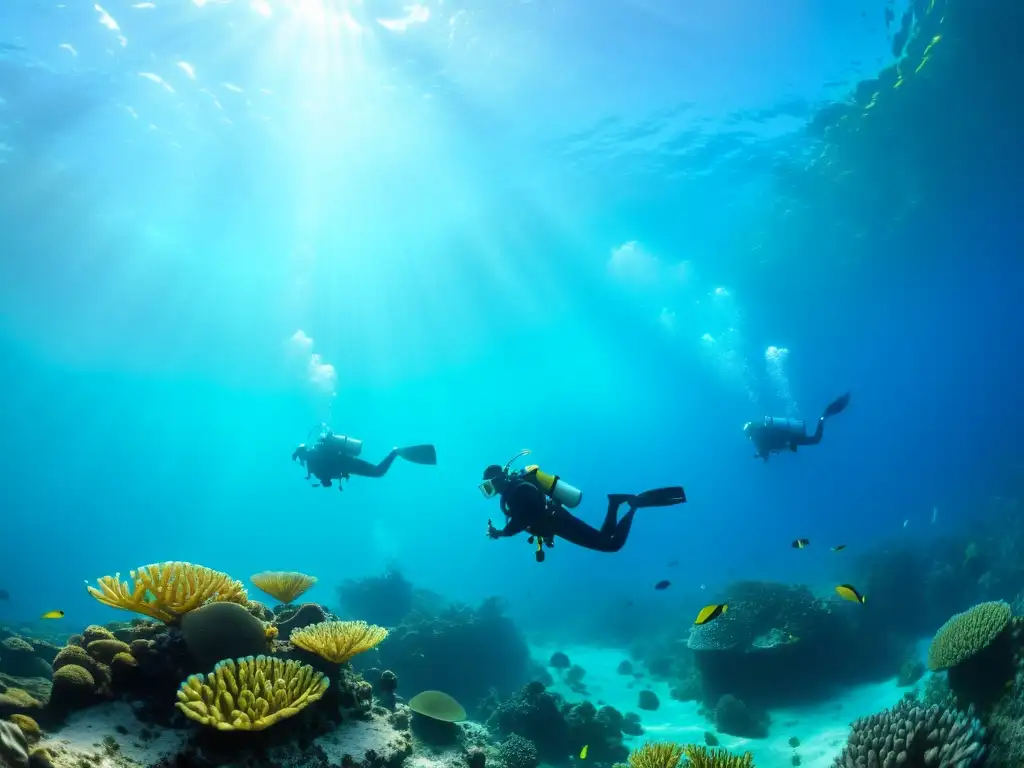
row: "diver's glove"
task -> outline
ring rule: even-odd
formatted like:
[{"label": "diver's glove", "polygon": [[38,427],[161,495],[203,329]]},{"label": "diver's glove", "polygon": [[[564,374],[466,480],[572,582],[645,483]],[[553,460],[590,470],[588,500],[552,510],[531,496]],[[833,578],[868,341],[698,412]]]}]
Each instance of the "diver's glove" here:
[{"label": "diver's glove", "polygon": [[495,539],[499,538],[499,531],[494,527],[491,518],[487,522],[487,537],[491,539]]}]

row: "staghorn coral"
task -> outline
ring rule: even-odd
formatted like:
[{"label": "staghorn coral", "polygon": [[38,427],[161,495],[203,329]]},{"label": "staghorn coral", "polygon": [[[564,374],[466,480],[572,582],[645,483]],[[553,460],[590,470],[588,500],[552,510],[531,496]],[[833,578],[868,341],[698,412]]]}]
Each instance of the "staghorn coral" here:
[{"label": "staghorn coral", "polygon": [[263,730],[286,718],[293,716],[322,697],[330,687],[330,680],[309,666],[295,661],[263,656],[221,661],[209,675],[192,675],[182,683],[177,695],[176,707],[188,717],[201,723],[222,730]]},{"label": "staghorn coral", "polygon": [[296,646],[337,664],[345,663],[355,656],[375,647],[389,635],[387,629],[360,621],[325,621],[292,631],[289,639]]},{"label": "staghorn coral", "polygon": [[988,647],[1002,634],[1009,624],[1012,616],[1010,605],[1002,600],[978,604],[966,611],[952,616],[935,634],[928,651],[928,667],[933,671],[948,669],[960,665]]},{"label": "staghorn coral", "polygon": [[260,590],[273,597],[281,603],[289,604],[302,595],[317,583],[317,578],[297,572],[273,571],[269,571],[256,574],[250,577],[250,581]]},{"label": "staghorn coral", "polygon": [[183,615],[211,601],[231,602],[246,605],[248,598],[243,584],[224,573],[186,562],[170,561],[144,566],[130,572],[131,583],[120,581],[120,573],[98,579],[99,589],[87,585],[88,592],[100,602],[111,607],[143,614],[167,623],[173,623]]},{"label": "staghorn coral", "polygon": [[711,749],[707,747],[693,744],[688,744],[683,747],[683,752],[687,760],[687,768],[753,768],[753,756],[749,751],[738,756],[734,755],[723,749]]},{"label": "staghorn coral", "polygon": [[676,768],[682,757],[684,750],[681,745],[669,742],[655,742],[645,744],[630,754],[628,758],[629,768]]},{"label": "staghorn coral", "polygon": [[833,763],[834,768],[861,768],[866,765],[890,768],[895,765],[964,768],[975,765],[983,757],[985,733],[979,721],[973,717],[973,707],[965,714],[948,707],[936,705],[924,708],[911,699],[904,699],[892,709],[858,720],[852,726],[852,731],[847,744]]}]

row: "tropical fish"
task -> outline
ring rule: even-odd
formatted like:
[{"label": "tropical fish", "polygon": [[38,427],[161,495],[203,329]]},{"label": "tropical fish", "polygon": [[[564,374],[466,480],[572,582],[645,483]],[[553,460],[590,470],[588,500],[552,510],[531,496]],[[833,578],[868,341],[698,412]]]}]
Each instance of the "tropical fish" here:
[{"label": "tropical fish", "polygon": [[668,580],[660,580],[654,587],[655,590],[660,591],[667,589],[672,583]]},{"label": "tropical fish", "polygon": [[863,604],[866,602],[866,598],[859,593],[854,587],[848,584],[842,584],[835,587],[835,590],[838,595],[845,600],[856,602]]},{"label": "tropical fish", "polygon": [[588,749],[589,745],[584,745],[581,750],[579,754],[579,756],[581,760],[586,759],[588,753]]},{"label": "tropical fish", "polygon": [[728,604],[713,604],[702,608],[695,619],[694,624],[699,626],[707,623],[717,618],[728,611]]},{"label": "tropical fish", "polygon": [[791,545],[793,548],[802,549],[808,546],[810,542],[805,538],[800,538],[793,541]]},{"label": "tropical fish", "polygon": [[59,619],[65,617],[65,612],[62,610],[53,610],[42,614],[41,619]]},{"label": "tropical fish", "polygon": [[836,552],[840,551],[846,548],[847,544],[841,544],[831,548],[831,551]]}]

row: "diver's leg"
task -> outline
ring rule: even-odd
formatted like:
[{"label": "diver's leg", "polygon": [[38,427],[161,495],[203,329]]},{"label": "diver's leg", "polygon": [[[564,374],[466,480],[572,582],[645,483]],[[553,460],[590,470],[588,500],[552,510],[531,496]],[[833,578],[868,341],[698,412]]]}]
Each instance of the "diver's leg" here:
[{"label": "diver's leg", "polygon": [[398,455],[397,451],[392,451],[379,463],[375,465],[363,460],[355,458],[347,458],[344,463],[346,474],[368,477],[381,477],[385,475]]},{"label": "diver's leg", "polygon": [[793,442],[794,444],[793,450],[795,450],[795,445],[815,445],[821,442],[826,417],[822,416],[817,423],[816,429],[813,435]]},{"label": "diver's leg", "polygon": [[[612,537],[606,533],[593,527],[571,514],[563,507],[558,507],[552,515],[550,521],[551,533],[555,538],[559,538],[587,549],[606,552],[615,551]],[[613,508],[612,513],[613,517],[617,509]]]},{"label": "diver's leg", "polygon": [[624,546],[628,537],[636,511],[635,507],[630,506],[627,512],[617,524],[611,538],[611,544],[612,548],[605,551],[618,551]]}]

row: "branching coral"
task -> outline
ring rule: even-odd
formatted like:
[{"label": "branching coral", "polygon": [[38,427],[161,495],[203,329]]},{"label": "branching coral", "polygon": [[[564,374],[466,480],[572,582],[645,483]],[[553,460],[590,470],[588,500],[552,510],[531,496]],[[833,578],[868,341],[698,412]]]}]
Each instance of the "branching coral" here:
[{"label": "branching coral", "polygon": [[345,663],[355,656],[373,648],[385,639],[388,635],[387,629],[360,621],[325,621],[292,631],[289,639],[295,646],[316,654],[329,661],[338,664]]},{"label": "branching coral", "polygon": [[936,633],[929,648],[928,657],[928,667],[934,671],[956,667],[988,647],[1008,627],[1011,617],[1011,609],[1008,603],[999,601],[978,604],[964,612],[953,616]]},{"label": "branching coral", "polygon": [[243,584],[222,572],[185,562],[170,561],[146,566],[130,572],[131,582],[120,582],[120,573],[98,579],[99,589],[87,585],[88,592],[101,603],[116,608],[140,613],[170,624],[182,615],[212,601],[222,601],[246,604],[248,598]]},{"label": "branching coral", "polygon": [[284,604],[289,604],[302,595],[317,583],[317,578],[296,572],[269,571],[259,573],[250,577],[250,581],[259,589]]},{"label": "branching coral", "polygon": [[679,744],[668,742],[646,743],[630,754],[628,760],[629,768],[676,768],[680,761],[685,749]]},{"label": "branching coral", "polygon": [[263,730],[286,718],[293,716],[322,697],[329,688],[330,680],[309,666],[295,661],[263,656],[221,661],[209,675],[192,675],[182,683],[177,695],[176,707],[191,719],[219,730]]},{"label": "branching coral", "polygon": [[704,746],[689,744],[682,749],[687,760],[687,768],[753,768],[753,756],[750,752],[746,752],[741,755],[734,755],[723,749],[710,749]]}]

